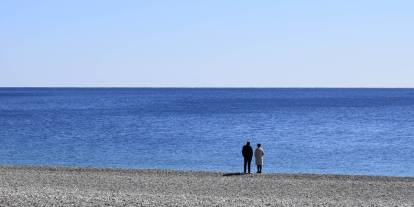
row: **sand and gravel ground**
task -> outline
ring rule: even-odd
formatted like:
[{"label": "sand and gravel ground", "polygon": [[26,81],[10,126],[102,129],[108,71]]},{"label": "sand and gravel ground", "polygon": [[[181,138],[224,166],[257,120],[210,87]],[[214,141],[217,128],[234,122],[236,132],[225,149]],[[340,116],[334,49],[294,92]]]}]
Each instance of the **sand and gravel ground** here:
[{"label": "sand and gravel ground", "polygon": [[0,167],[0,206],[414,206],[414,177],[391,177],[357,176],[323,175],[289,174],[260,174],[223,176],[223,173],[198,172],[186,172],[162,170],[131,170],[109,169],[36,167]]}]

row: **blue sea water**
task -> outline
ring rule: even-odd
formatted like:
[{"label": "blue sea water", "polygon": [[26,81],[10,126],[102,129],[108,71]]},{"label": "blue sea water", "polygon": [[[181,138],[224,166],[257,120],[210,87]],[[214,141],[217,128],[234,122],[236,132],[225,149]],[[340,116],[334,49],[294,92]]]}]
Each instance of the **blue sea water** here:
[{"label": "blue sea water", "polygon": [[263,172],[356,174],[407,176],[414,176],[414,89],[192,89],[170,88],[0,88],[0,165],[53,165],[132,168],[158,168],[188,170],[200,170],[238,172],[242,171],[241,148],[247,139],[254,145],[262,142],[265,152]]}]

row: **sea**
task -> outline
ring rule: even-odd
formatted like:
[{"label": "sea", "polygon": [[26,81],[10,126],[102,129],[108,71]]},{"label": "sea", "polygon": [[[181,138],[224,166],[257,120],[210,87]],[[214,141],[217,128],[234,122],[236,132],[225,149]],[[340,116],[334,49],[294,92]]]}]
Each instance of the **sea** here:
[{"label": "sea", "polygon": [[[260,143],[265,151],[263,173],[298,173],[409,176],[414,176],[414,89],[279,88],[0,88],[0,165],[33,165],[149,169],[167,169],[196,171],[241,172],[243,168],[242,147],[249,140],[254,147]],[[255,170],[254,159],[251,167]]]}]

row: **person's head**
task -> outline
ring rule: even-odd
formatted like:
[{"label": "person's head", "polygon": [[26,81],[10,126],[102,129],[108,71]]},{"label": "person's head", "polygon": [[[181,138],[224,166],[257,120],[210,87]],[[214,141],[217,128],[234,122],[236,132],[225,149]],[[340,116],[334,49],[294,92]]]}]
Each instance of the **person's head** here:
[{"label": "person's head", "polygon": [[250,142],[249,141],[245,144],[248,146],[250,146]]},{"label": "person's head", "polygon": [[257,144],[258,149],[260,146],[261,148],[261,144]]}]

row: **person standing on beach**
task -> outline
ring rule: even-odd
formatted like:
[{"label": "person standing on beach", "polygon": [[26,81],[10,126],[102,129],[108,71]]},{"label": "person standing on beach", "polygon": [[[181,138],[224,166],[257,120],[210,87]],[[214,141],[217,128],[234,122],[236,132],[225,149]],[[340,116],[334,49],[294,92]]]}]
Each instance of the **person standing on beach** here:
[{"label": "person standing on beach", "polygon": [[248,168],[248,172],[250,175],[251,171],[251,162],[253,155],[253,150],[251,146],[250,147],[250,142],[247,142],[246,145],[243,146],[242,150],[242,154],[244,158],[244,172],[246,175],[246,165]]},{"label": "person standing on beach", "polygon": [[255,154],[257,169],[257,173],[261,173],[262,171],[263,160],[264,152],[263,147],[262,149],[261,144],[257,144],[257,148],[255,150]]}]

